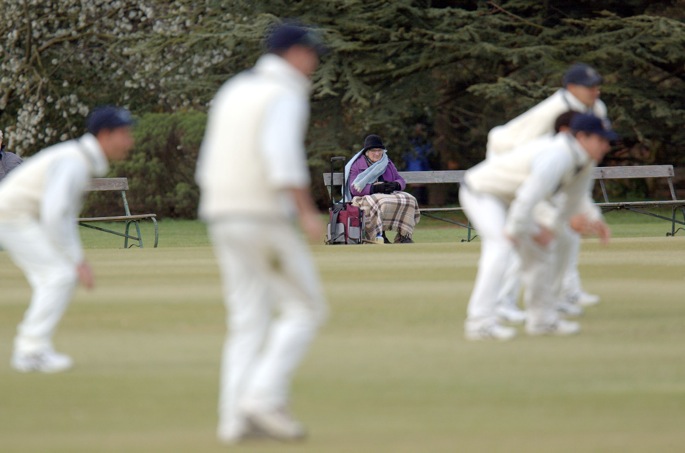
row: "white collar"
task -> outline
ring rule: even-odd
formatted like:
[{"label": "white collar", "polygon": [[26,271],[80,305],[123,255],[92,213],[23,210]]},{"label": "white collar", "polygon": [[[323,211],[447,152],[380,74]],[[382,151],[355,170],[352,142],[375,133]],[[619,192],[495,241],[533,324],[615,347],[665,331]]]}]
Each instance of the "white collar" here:
[{"label": "white collar", "polygon": [[567,132],[563,132],[565,133],[561,133],[565,137],[573,156],[575,163],[577,167],[584,167],[593,160],[592,159],[585,149],[581,145],[574,136]]},{"label": "white collar", "polygon": [[254,70],[259,74],[281,81],[291,86],[299,91],[304,95],[308,95],[311,89],[312,84],[310,79],[305,76],[280,56],[268,53],[261,56],[254,66]]},{"label": "white collar", "polygon": [[92,172],[92,176],[97,177],[105,176],[109,170],[109,165],[108,160],[95,136],[89,133],[88,133],[76,140],[76,141],[79,148],[87,158]]},{"label": "white collar", "polygon": [[593,107],[589,107],[576,98],[572,93],[565,88],[560,89],[561,96],[569,110],[571,110],[583,113],[593,113]]}]

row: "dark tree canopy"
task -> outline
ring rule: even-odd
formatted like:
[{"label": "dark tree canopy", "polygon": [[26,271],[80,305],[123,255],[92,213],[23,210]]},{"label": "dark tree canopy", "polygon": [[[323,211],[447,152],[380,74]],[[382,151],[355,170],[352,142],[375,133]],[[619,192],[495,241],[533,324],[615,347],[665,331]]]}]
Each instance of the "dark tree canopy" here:
[{"label": "dark tree canopy", "polygon": [[238,1],[163,0],[69,0],[41,3],[40,9],[28,0],[12,0],[4,9],[6,19],[0,26],[4,40],[0,56],[0,124],[14,149],[29,155],[52,142],[82,133],[83,118],[92,105],[108,102],[126,105],[137,114],[205,111],[216,90],[227,78],[252,65],[261,52],[261,39],[267,27],[283,18],[297,18],[319,26],[333,52],[325,58],[315,77],[309,145],[313,175],[318,175],[331,155],[352,155],[368,133],[382,134],[396,162],[408,145],[408,136],[417,120],[429,123],[441,168],[468,168],[483,158],[487,132],[548,96],[560,86],[563,71],[578,60],[595,66],[606,79],[601,92],[615,126],[624,139],[621,148],[610,156],[613,163],[669,163],[685,166],[685,0],[591,0],[559,1],[517,0],[483,1],[413,0],[377,1],[341,0],[326,2],[271,0]]}]

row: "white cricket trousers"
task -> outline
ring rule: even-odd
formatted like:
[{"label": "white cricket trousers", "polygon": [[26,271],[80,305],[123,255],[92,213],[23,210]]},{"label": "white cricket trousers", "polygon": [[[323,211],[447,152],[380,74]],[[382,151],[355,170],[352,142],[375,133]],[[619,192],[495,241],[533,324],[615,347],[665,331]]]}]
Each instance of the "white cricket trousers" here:
[{"label": "white cricket trousers", "polygon": [[481,238],[481,254],[474,288],[468,304],[466,325],[468,329],[499,322],[496,310],[499,295],[507,269],[511,262],[510,255],[516,252],[521,262],[522,279],[525,289],[524,299],[528,315],[527,322],[534,324],[554,321],[558,316],[556,312],[552,284],[557,266],[555,264],[554,243],[549,247],[540,247],[530,238],[522,239],[520,244],[514,248],[512,243],[505,235],[504,230],[509,207],[505,202],[489,194],[473,192],[463,184],[459,192],[460,202]]},{"label": "white cricket trousers", "polygon": [[14,343],[15,354],[27,354],[53,350],[52,337],[71,299],[78,280],[76,265],[72,262],[50,241],[41,223],[28,221],[0,222],[0,243],[15,263],[24,273],[32,289],[31,302],[18,328]]},{"label": "white cricket trousers", "polygon": [[503,201],[491,195],[473,192],[465,185],[461,185],[459,192],[460,203],[481,239],[481,251],[475,283],[467,309],[467,327],[478,328],[482,325],[489,325],[498,321],[496,310],[499,294],[507,268],[510,262],[509,256],[514,253],[512,243],[504,236],[504,228],[508,207]]},{"label": "white cricket trousers", "polygon": [[[578,256],[580,252],[580,234],[574,232],[567,223],[555,231],[556,240],[555,259],[555,280],[552,285],[554,296],[559,303],[571,300],[582,292],[582,288],[578,266]],[[521,265],[519,257],[515,252],[508,256],[509,263],[504,276],[504,281],[498,295],[498,304],[516,307],[521,286]]]},{"label": "white cricket trousers", "polygon": [[318,328],[328,314],[317,271],[307,247],[293,227],[285,221],[259,219],[229,220],[211,223],[209,228],[222,276],[228,328],[223,350],[219,407],[219,429],[226,431],[239,430],[245,421],[240,409],[247,406],[269,409],[282,407],[287,404],[291,377],[313,339]]}]

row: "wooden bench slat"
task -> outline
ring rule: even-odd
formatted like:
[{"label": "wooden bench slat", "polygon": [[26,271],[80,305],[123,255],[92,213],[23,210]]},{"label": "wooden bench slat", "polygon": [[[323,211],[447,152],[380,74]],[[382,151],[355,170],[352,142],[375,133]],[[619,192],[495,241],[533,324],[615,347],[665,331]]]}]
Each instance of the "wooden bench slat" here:
[{"label": "wooden bench slat", "polygon": [[444,207],[442,208],[420,208],[421,213],[422,212],[443,212],[456,211],[460,211],[464,209],[461,207]]},{"label": "wooden bench slat", "polygon": [[92,217],[86,218],[82,218],[76,219],[80,222],[108,222],[106,221],[116,222],[132,220],[139,220],[151,218],[156,217],[156,214],[138,214],[140,215],[120,216]]},{"label": "wooden bench slat", "polygon": [[597,180],[602,179],[622,179],[645,178],[666,178],[675,176],[674,175],[673,165],[648,165],[644,166],[630,166],[608,167],[596,167],[594,170],[593,179]]},{"label": "wooden bench slat", "polygon": [[635,201],[613,202],[602,202],[594,203],[598,206],[603,207],[619,207],[624,206],[628,207],[649,206],[655,207],[662,206],[685,206],[685,200],[646,200],[644,201]]},{"label": "wooden bench slat", "polygon": [[[400,176],[402,176],[408,184],[418,184],[422,183],[427,184],[436,184],[461,183],[463,180],[464,170],[447,170],[445,171],[423,171],[399,172]],[[340,171],[336,173],[333,173],[333,184],[339,186],[343,184],[343,175]],[[331,173],[323,173],[324,185],[330,186]]]},{"label": "wooden bench slat", "polygon": [[90,191],[103,191],[124,190],[124,191],[129,189],[128,182],[127,178],[118,177],[116,178],[95,178],[91,179],[89,186],[87,190]]}]

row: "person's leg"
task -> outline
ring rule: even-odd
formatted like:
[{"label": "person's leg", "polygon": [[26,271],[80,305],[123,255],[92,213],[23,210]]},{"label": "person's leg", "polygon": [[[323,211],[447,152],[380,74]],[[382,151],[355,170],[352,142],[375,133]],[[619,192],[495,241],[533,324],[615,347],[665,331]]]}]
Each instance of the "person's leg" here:
[{"label": "person's leg", "polygon": [[413,233],[417,224],[420,220],[420,211],[417,199],[411,194],[404,192],[395,192],[395,195],[399,196],[401,200],[400,209],[398,209],[397,220],[397,234],[394,243],[413,243]]},{"label": "person's leg", "polygon": [[524,321],[526,316],[525,311],[521,310],[518,305],[518,301],[521,289],[521,280],[520,263],[518,255],[512,250],[506,259],[508,263],[506,269],[503,279],[502,285],[498,293],[497,299],[498,303],[497,310],[498,315],[504,320],[514,323],[520,323]]},{"label": "person's leg", "polygon": [[20,371],[33,371],[56,372],[69,368],[72,364],[71,359],[60,354],[55,354],[52,339],[59,323],[71,299],[78,280],[76,264],[72,263],[53,246],[40,225],[34,222],[23,222],[15,224],[0,226],[0,234],[3,239],[3,245],[12,259],[24,273],[33,290],[30,305],[18,327],[14,343],[13,366]]},{"label": "person's leg", "polygon": [[594,305],[600,302],[600,297],[594,294],[590,294],[584,291],[582,285],[578,265],[579,267],[578,259],[580,252],[580,247],[581,241],[578,233],[568,228],[568,235],[569,245],[566,258],[566,269],[563,282],[563,291],[566,297],[567,301],[578,305],[582,307]]},{"label": "person's leg", "polygon": [[225,305],[227,310],[227,332],[224,343],[222,356],[218,435],[221,440],[227,442],[238,442],[248,431],[247,421],[240,408],[246,387],[250,381],[268,330],[272,308],[267,294],[269,273],[268,257],[261,241],[254,241],[255,237],[261,237],[253,231],[258,224],[251,222],[222,222],[210,225],[210,234],[221,272]]},{"label": "person's leg", "polygon": [[507,210],[506,206],[501,201],[494,197],[482,194],[475,194],[462,185],[460,192],[460,202],[472,224],[478,232],[481,239],[481,254],[475,284],[469,302],[465,327],[467,338],[475,340],[491,338],[504,339],[512,338],[515,334],[515,329],[499,326],[498,318],[496,310],[498,293],[507,264],[506,258],[511,252],[512,246],[504,234],[504,227]]},{"label": "person's leg", "polygon": [[288,405],[290,382],[294,371],[301,362],[319,327],[326,317],[327,310],[315,265],[306,246],[296,232],[288,225],[268,226],[264,233],[271,241],[271,246],[276,254],[272,277],[273,289],[280,315],[270,328],[266,345],[259,359],[245,395],[245,403],[253,417],[259,415],[259,422],[268,424],[262,427],[272,431],[281,432],[283,437],[297,437],[301,428],[296,423],[284,427],[282,417],[273,424],[269,414],[275,413],[280,417]]},{"label": "person's leg", "polygon": [[577,271],[577,255],[579,251],[580,240],[578,234],[571,230],[569,226],[565,225],[558,230],[557,235],[557,244],[555,262],[555,273],[552,287],[557,301],[557,309],[563,314],[573,316],[577,316],[582,314],[582,307],[576,303],[580,289],[579,286],[580,283]]},{"label": "person's leg", "polygon": [[563,320],[557,311],[558,291],[559,272],[557,244],[556,240],[547,246],[540,246],[529,237],[521,240],[517,248],[521,260],[524,289],[524,299],[527,311],[526,330],[530,335],[541,335],[545,334],[560,335],[569,335],[579,332],[579,324]]}]

